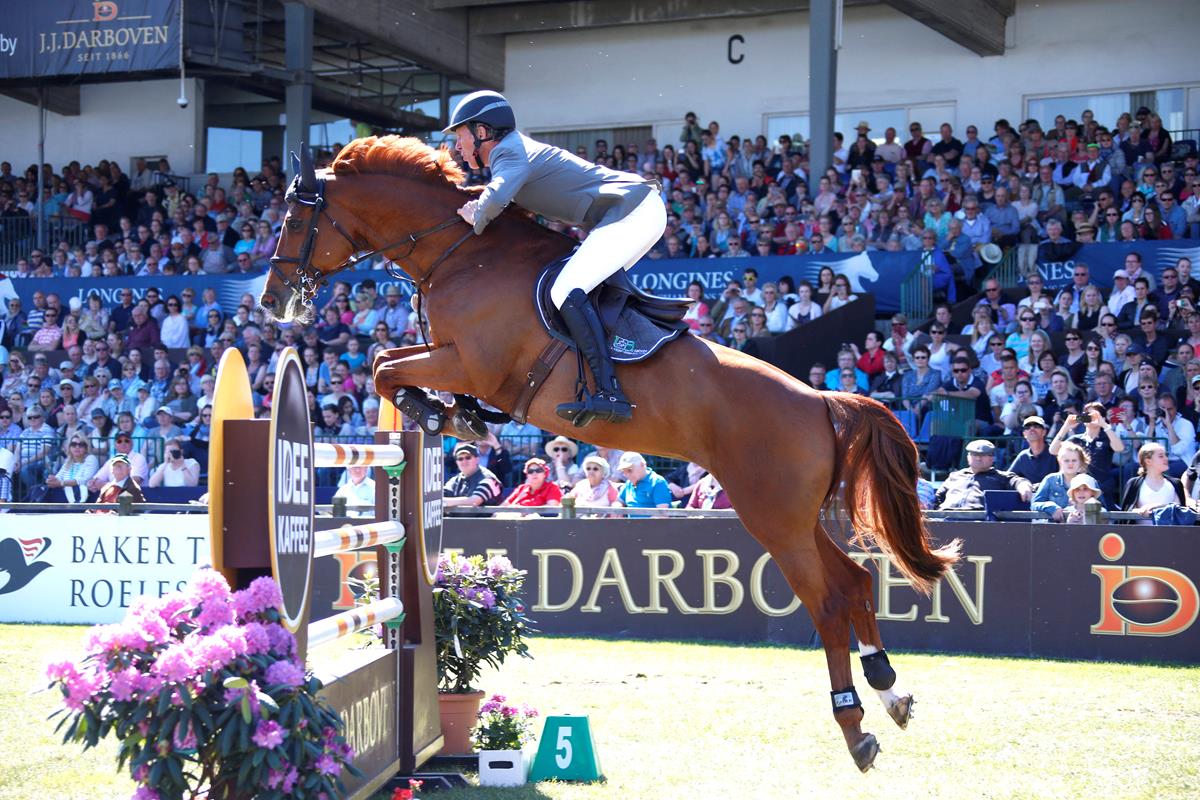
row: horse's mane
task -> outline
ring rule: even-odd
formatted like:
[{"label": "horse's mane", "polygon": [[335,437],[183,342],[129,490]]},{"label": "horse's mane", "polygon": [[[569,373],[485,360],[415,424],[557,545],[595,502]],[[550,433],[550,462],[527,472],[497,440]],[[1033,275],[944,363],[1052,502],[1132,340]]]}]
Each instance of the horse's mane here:
[{"label": "horse's mane", "polygon": [[[448,148],[435,149],[417,138],[388,135],[380,137],[369,137],[357,139],[344,146],[331,163],[330,168],[335,175],[352,174],[385,174],[403,177],[440,179],[456,190],[470,194],[479,194],[483,187],[466,187],[461,185],[467,176]],[[534,213],[511,203],[504,211],[504,215],[522,218],[535,226],[539,231],[556,236],[565,236],[538,224]]]},{"label": "horse's mane", "polygon": [[330,166],[335,175],[351,173],[368,174],[379,173],[418,178],[437,176],[456,188],[465,178],[465,174],[448,149],[436,149],[415,138],[388,135],[381,137],[368,137],[354,140],[342,148]]}]

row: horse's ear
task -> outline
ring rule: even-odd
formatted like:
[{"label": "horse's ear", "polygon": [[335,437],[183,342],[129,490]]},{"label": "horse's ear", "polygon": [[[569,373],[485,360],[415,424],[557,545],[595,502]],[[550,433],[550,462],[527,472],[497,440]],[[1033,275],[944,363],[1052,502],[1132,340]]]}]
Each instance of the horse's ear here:
[{"label": "horse's ear", "polygon": [[317,181],[311,152],[305,142],[300,142],[300,166],[301,186],[310,191],[316,191],[317,187]]},{"label": "horse's ear", "polygon": [[300,160],[295,151],[291,151],[290,155],[291,173],[293,178],[300,175],[301,169],[301,165]]}]

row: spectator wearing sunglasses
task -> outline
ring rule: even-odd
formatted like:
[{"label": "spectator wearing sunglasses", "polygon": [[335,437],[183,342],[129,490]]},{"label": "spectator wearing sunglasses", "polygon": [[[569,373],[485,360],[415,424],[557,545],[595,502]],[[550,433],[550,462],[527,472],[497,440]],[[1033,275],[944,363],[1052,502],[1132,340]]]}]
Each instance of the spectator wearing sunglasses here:
[{"label": "spectator wearing sunglasses", "polygon": [[548,465],[542,458],[531,458],[526,461],[524,466],[525,482],[520,485],[500,504],[507,507],[516,506],[534,507],[539,506],[561,506],[562,493],[558,485],[549,479]]}]

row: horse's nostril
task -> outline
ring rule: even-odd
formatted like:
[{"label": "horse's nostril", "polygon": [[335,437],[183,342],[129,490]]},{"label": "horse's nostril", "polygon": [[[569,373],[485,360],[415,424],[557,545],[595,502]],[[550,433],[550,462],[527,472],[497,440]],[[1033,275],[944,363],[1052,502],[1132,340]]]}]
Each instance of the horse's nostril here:
[{"label": "horse's nostril", "polygon": [[265,295],[261,298],[260,303],[265,307],[273,307],[276,303],[276,299],[271,295]]}]

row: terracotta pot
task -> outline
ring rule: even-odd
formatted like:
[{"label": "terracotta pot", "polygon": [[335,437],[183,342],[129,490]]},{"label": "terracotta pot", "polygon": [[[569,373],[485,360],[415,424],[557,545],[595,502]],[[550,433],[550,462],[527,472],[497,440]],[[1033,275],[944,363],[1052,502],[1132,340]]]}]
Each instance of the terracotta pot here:
[{"label": "terracotta pot", "polygon": [[470,733],[477,723],[477,717],[484,695],[483,691],[468,693],[439,693],[439,706],[444,745],[439,755],[467,755],[474,752],[470,742]]}]

